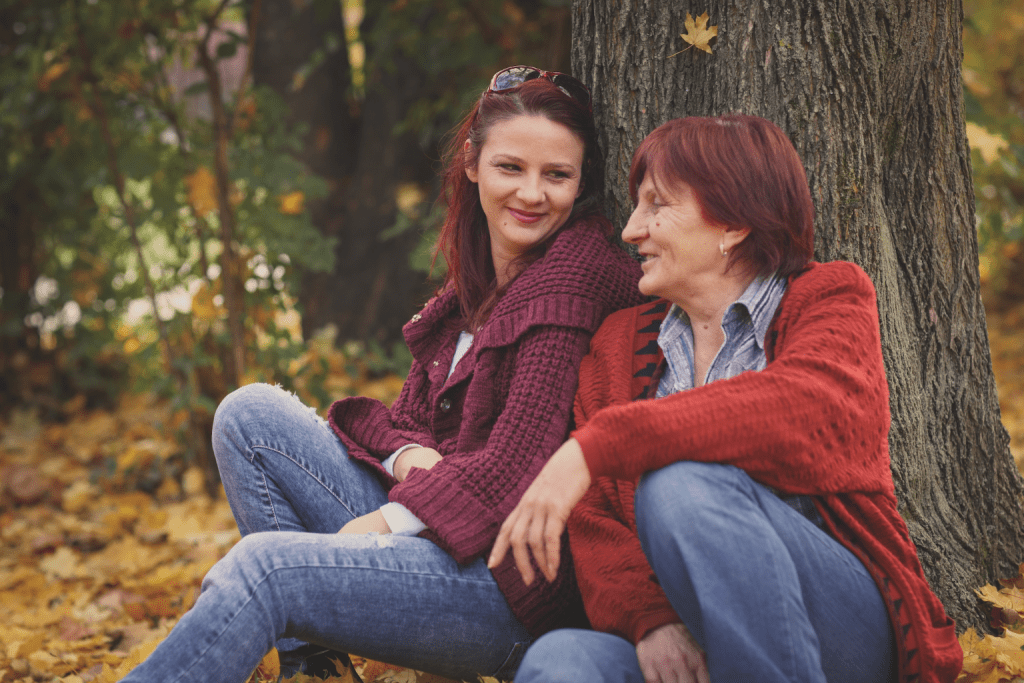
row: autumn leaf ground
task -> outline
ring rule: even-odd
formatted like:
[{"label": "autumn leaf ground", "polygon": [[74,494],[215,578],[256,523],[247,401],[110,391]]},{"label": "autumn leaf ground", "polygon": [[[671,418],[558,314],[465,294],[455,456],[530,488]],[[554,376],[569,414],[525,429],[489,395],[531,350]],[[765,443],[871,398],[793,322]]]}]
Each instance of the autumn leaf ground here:
[{"label": "autumn leaf ground", "polygon": [[[200,469],[190,467],[178,478],[167,477],[151,494],[138,491],[143,473],[177,457],[179,447],[173,437],[176,424],[167,404],[148,396],[129,396],[113,411],[69,410],[76,417],[62,424],[43,424],[29,411],[14,411],[0,431],[0,682],[115,682],[153,650],[197,597],[202,576],[240,538],[224,496],[208,497]],[[1005,628],[1001,637],[964,633],[965,667],[959,681],[1008,681],[1024,675],[1024,577],[1010,577],[1002,586],[978,587],[979,597],[992,606],[993,624]],[[1024,304],[1002,313],[989,313],[990,341],[1004,423],[1011,435],[1011,449],[1020,468],[1024,460]],[[356,658],[356,669],[367,682],[438,683],[446,679]],[[275,680],[278,667],[272,653],[250,677],[252,683]],[[338,682],[354,681],[348,671]]]}]

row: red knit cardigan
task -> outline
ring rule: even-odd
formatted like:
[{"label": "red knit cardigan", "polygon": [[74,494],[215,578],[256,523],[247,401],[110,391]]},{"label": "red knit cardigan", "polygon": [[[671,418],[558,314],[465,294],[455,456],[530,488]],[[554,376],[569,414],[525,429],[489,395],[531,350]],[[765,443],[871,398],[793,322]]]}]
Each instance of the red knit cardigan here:
[{"label": "red knit cardigan", "polygon": [[621,311],[609,317],[594,337],[589,355],[582,362],[575,411],[578,430],[574,433],[596,482],[570,516],[568,525],[577,574],[587,613],[595,629],[618,634],[635,643],[653,628],[679,621],[645,558],[637,538],[633,504],[634,483],[641,474],[683,459],[736,465],[757,481],[786,493],[812,496],[831,534],[858,557],[874,577],[889,610],[898,649],[900,681],[952,682],[961,668],[962,656],[953,623],[928,585],[904,521],[898,513],[888,451],[889,397],[883,364],[875,292],[869,277],[854,263],[813,264],[791,280],[766,338],[767,368],[657,399],[635,400],[646,396],[662,357],[655,338],[669,305],[665,300]]},{"label": "red knit cardigan", "polygon": [[[464,564],[483,556],[491,547],[499,529],[548,458],[568,438],[579,365],[594,332],[609,313],[644,301],[637,290],[640,268],[623,250],[607,241],[608,221],[596,217],[581,219],[559,231],[546,253],[513,281],[450,376],[449,370],[461,328],[459,305],[453,291],[438,296],[402,330],[414,360],[400,396],[389,409],[379,401],[359,396],[335,402],[328,411],[329,422],[351,456],[369,465],[389,490],[389,500],[403,504],[429,527],[421,533]],[[525,587],[510,555],[492,573],[519,621],[535,636],[557,627],[585,623],[566,541],[563,562],[567,565],[554,582],[538,581]],[[400,484],[380,465],[394,450],[410,442],[437,449],[444,459],[430,470],[414,469]]]}]

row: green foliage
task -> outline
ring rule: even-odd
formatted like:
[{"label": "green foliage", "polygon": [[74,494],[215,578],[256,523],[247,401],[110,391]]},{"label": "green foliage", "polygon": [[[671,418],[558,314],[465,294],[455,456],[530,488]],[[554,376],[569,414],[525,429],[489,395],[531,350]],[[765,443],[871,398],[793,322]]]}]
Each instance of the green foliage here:
[{"label": "green foliage", "polygon": [[[221,219],[228,214],[236,226],[231,250],[240,254],[239,281],[244,285],[245,363],[271,378],[283,376],[289,363],[303,351],[292,294],[303,272],[332,268],[333,244],[312,226],[306,200],[327,195],[326,181],[309,173],[291,154],[300,146],[300,132],[284,128],[285,106],[272,91],[243,86],[212,102],[208,77],[187,88],[172,74],[201,65],[200,50],[206,49],[216,64],[226,65],[246,40],[213,2],[172,0],[101,1],[43,0],[0,9],[0,51],[5,63],[0,72],[0,188],[10,220],[35,236],[24,291],[0,292],[5,311],[0,335],[16,337],[33,328],[43,348],[58,352],[65,369],[75,374],[80,389],[99,388],[111,381],[106,366],[131,366],[130,379],[170,394],[191,411],[208,412],[231,386],[223,371],[232,346],[222,295],[225,277]],[[230,128],[225,140],[229,206],[219,200],[216,179],[217,132],[208,114],[222,103]],[[227,11],[241,17],[241,3],[229,2]]]},{"label": "green foliage", "polygon": [[979,241],[982,252],[981,270],[996,291],[1004,289],[1006,276],[1015,263],[1024,263],[1021,252],[1024,245],[1024,91],[1024,8],[1013,0],[968,0],[965,4],[964,39],[964,75],[966,112],[972,137],[974,177],[979,225]]}]

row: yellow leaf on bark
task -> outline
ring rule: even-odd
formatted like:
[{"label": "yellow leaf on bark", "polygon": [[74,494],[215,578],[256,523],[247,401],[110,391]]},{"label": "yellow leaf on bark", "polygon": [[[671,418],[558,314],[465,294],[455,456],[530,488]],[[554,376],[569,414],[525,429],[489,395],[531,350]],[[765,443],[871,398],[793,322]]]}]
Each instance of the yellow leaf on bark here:
[{"label": "yellow leaf on bark", "polygon": [[717,25],[709,27],[707,25],[709,18],[708,12],[704,12],[694,20],[688,11],[684,25],[688,32],[679,35],[683,40],[691,45],[691,46],[711,54],[712,50],[709,44],[711,39],[716,37],[718,33]]},{"label": "yellow leaf on bark", "polygon": [[37,84],[38,89],[43,92],[48,91],[51,85],[65,73],[69,67],[69,63],[65,61],[55,63],[49,66],[40,78]]}]

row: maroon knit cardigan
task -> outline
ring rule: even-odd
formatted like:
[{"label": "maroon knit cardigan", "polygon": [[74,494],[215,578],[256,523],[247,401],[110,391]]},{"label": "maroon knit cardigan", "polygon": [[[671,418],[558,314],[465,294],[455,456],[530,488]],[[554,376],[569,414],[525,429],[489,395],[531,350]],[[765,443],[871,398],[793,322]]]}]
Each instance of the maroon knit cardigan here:
[{"label": "maroon knit cardigan", "polygon": [[[389,491],[389,500],[403,504],[429,527],[421,535],[435,542],[463,565],[487,554],[502,523],[551,454],[566,440],[570,428],[579,367],[593,333],[608,313],[643,302],[637,287],[641,269],[624,251],[606,240],[606,220],[590,217],[562,229],[545,254],[514,280],[476,336],[469,351],[447,378],[460,330],[460,308],[453,291],[438,296],[402,330],[414,360],[401,394],[389,410],[378,400],[361,397],[339,400],[329,408],[328,420],[352,457],[373,467]],[[557,627],[585,623],[566,541],[559,573],[554,582],[538,581],[525,587],[510,555],[492,573],[517,618],[535,636]],[[408,442],[436,449],[444,459],[430,470],[414,469],[402,484],[386,473],[380,462]]]}]

